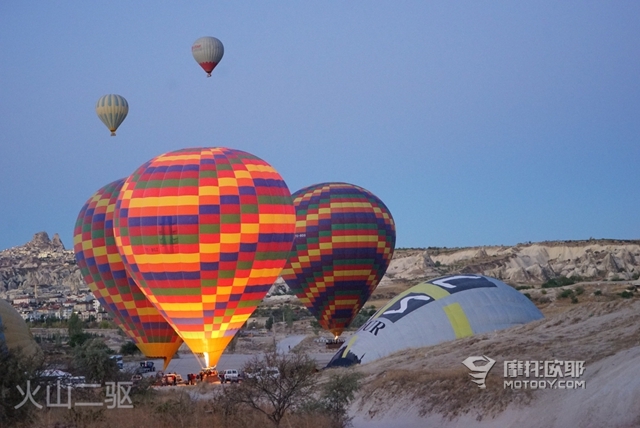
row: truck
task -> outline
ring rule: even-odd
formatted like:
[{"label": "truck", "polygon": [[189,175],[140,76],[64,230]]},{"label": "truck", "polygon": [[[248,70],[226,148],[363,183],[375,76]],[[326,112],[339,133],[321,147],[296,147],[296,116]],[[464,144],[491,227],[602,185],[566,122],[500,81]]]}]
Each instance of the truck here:
[{"label": "truck", "polygon": [[244,379],[242,372],[236,369],[227,369],[219,373],[219,378],[220,376],[221,383],[238,383],[243,381]]},{"label": "truck", "polygon": [[138,373],[140,373],[155,372],[155,368],[154,363],[153,361],[142,361],[138,370]]},{"label": "truck", "polygon": [[110,356],[110,359],[115,360],[118,368],[119,370],[123,370],[124,368],[123,358],[122,355],[114,355]]}]

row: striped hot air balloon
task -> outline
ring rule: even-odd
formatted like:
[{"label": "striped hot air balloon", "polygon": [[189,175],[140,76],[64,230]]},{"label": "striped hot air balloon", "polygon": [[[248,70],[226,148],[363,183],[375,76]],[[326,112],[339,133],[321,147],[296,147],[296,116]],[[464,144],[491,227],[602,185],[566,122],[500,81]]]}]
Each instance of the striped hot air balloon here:
[{"label": "striped hot air balloon", "polygon": [[101,188],[83,206],[77,218],[74,233],[74,250],[77,262],[86,283],[100,303],[113,317],[114,321],[134,342],[147,358],[164,358],[165,368],[182,343],[181,339],[141,291],[132,278],[127,274],[121,257],[116,246],[113,230],[113,221],[116,199],[125,180],[120,179]]},{"label": "striped hot air balloon", "polygon": [[211,73],[218,64],[222,58],[224,53],[224,48],[222,42],[218,39],[214,37],[202,37],[197,39],[192,46],[192,54],[194,58],[207,74],[207,77],[211,77]]},{"label": "striped hot air balloon", "polygon": [[287,284],[317,319],[320,325],[338,337],[354,318],[377,286],[387,269],[395,248],[395,225],[391,214],[383,202],[370,192],[360,187],[345,183],[321,183],[304,188],[292,194],[296,211],[296,229],[293,249],[282,275]]},{"label": "striped hot air balloon", "polygon": [[125,259],[129,271],[144,292],[193,351],[204,355],[206,367],[215,365],[227,345],[253,312],[277,278],[285,264],[293,241],[295,215],[290,193],[281,176],[268,163],[246,152],[225,148],[193,148],[163,154],[142,165],[125,182],[116,205],[114,229],[118,246]]},{"label": "striped hot air balloon", "polygon": [[109,94],[101,97],[96,104],[96,112],[101,121],[104,123],[111,132],[111,136],[116,136],[116,131],[128,114],[129,108],[127,100],[122,96],[114,94]]}]

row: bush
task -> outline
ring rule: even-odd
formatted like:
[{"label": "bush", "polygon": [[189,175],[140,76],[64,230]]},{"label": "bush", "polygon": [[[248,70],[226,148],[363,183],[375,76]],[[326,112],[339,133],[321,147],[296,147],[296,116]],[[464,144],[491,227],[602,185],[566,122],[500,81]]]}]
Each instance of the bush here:
[{"label": "bush", "polygon": [[574,284],[582,281],[582,278],[578,276],[573,276],[569,278],[562,276],[551,279],[542,284],[541,288],[555,288]]},{"label": "bush", "polygon": [[548,303],[551,301],[549,297],[545,296],[542,296],[536,301],[541,304]]},{"label": "bush", "polygon": [[[296,352],[281,354],[273,351],[260,356],[256,356],[246,363],[243,369],[245,373],[245,380],[237,385],[230,385],[224,388],[224,396],[218,399],[229,416],[239,411],[235,406],[242,405],[264,414],[275,426],[279,426],[284,417],[291,411],[300,407],[312,397],[316,386],[316,370],[315,361],[305,354]],[[258,375],[267,367],[277,367],[279,371],[279,376]]]},{"label": "bush", "polygon": [[120,353],[123,355],[133,355],[142,353],[140,351],[134,342],[130,341],[128,341],[123,344],[120,349]]},{"label": "bush", "polygon": [[565,298],[573,296],[574,293],[573,290],[569,289],[565,289],[559,293],[557,297],[560,298]]},{"label": "bush", "polygon": [[585,290],[582,286],[578,286],[577,288],[576,286],[575,293],[577,295],[582,295],[585,291]]},{"label": "bush", "polygon": [[359,382],[363,375],[358,372],[351,371],[332,375],[327,383],[323,385],[320,396],[316,399],[310,401],[305,405],[304,412],[311,414],[315,414],[329,416],[332,422],[332,427],[341,428],[348,427],[351,423],[352,417],[348,415],[349,406],[355,398],[355,394],[360,386]]},{"label": "bush", "polygon": [[30,381],[32,393],[38,386],[39,382],[37,378],[37,373],[42,367],[41,360],[37,357],[30,357],[23,353],[20,349],[8,351],[0,349],[0,366],[1,370],[0,381],[0,427],[17,425],[21,423],[30,426],[34,426],[35,413],[33,410],[33,404],[28,402],[23,405],[16,408],[25,398],[18,390],[18,386],[22,389],[24,393],[27,393],[27,381]]},{"label": "bush", "polygon": [[100,339],[91,339],[75,347],[73,354],[73,365],[81,374],[85,376],[88,382],[99,382],[102,386],[108,381],[113,381],[117,380],[119,372],[116,361],[110,358],[112,352],[108,346]]},{"label": "bush", "polygon": [[631,298],[635,295],[631,292],[627,291],[622,291],[624,292],[617,294],[621,297],[627,299],[627,298]]},{"label": "bush", "polygon": [[599,290],[595,290],[594,293],[595,296],[600,296],[602,295],[602,291],[598,289]]}]

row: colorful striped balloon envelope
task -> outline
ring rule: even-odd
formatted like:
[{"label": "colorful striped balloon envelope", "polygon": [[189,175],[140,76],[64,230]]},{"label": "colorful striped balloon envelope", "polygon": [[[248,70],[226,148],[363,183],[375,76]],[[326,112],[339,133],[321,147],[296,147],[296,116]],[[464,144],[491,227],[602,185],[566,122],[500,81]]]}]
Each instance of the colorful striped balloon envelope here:
[{"label": "colorful striped balloon envelope", "polygon": [[125,179],[121,179],[108,184],[96,192],[82,208],[77,219],[74,232],[74,251],[77,262],[86,283],[99,302],[113,317],[114,322],[130,337],[147,358],[164,358],[165,368],[182,343],[182,340],[143,293],[134,281],[127,273],[122,259],[117,248],[113,232],[113,219],[116,201]]},{"label": "colorful striped balloon envelope", "polygon": [[304,188],[292,194],[296,211],[296,226],[294,246],[282,276],[286,283],[317,319],[321,327],[333,333],[336,339],[359,312],[382,278],[392,258],[395,246],[395,224],[390,212],[381,200],[363,188],[348,183],[321,183]]},{"label": "colorful striped balloon envelope", "polygon": [[227,345],[257,307],[283,269],[292,245],[295,225],[295,213],[290,193],[281,176],[268,163],[249,153],[227,148],[195,148],[181,150],[160,155],[141,166],[126,180],[117,202],[115,217],[115,237],[130,272],[143,291],[176,330],[194,353],[203,353],[207,367],[215,365]]}]

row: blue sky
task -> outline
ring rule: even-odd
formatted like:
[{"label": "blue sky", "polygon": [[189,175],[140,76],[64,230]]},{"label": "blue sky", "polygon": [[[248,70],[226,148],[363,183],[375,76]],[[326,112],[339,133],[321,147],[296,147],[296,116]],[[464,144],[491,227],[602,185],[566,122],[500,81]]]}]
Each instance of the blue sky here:
[{"label": "blue sky", "polygon": [[[527,241],[602,238],[640,239],[640,3],[635,1],[599,2],[538,1],[446,2],[405,1],[245,2],[134,2],[117,0],[106,2],[5,1],[0,3],[0,249],[24,244],[39,230],[60,234],[67,248],[71,248],[74,220],[85,201],[101,186],[126,176],[145,161],[164,152],[195,146],[224,146],[248,151],[268,161],[282,174],[292,192],[317,182],[344,181],[366,187],[385,202],[396,219],[398,247],[509,245]],[[93,111],[98,97],[112,92],[126,97],[131,111],[114,138]],[[191,55],[190,46],[200,36],[215,36],[225,44],[225,56],[208,80]]]}]

